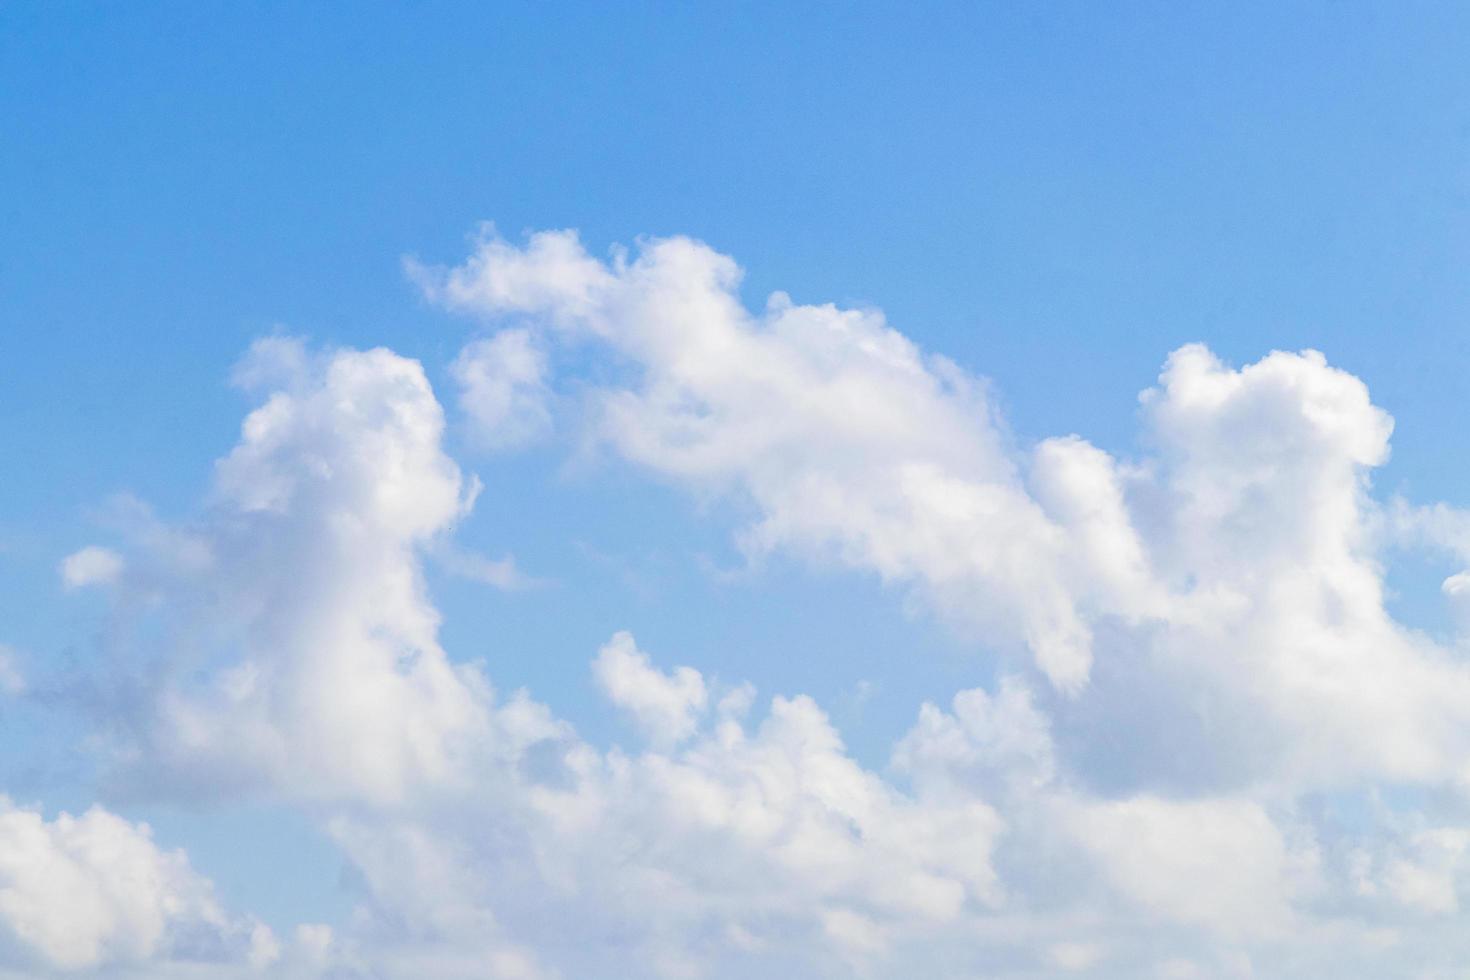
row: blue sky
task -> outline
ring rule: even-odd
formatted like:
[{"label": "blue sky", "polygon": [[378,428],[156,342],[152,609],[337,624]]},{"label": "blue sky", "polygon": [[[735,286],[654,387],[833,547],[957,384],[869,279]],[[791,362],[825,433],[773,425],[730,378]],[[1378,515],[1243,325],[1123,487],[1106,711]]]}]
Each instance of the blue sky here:
[{"label": "blue sky", "polygon": [[[1432,693],[1459,691],[1464,625],[1452,577],[1470,562],[1461,386],[1467,363],[1470,11],[1452,4],[1036,5],[446,5],[9,5],[0,10],[0,481],[0,643],[19,680],[1,707],[0,827],[38,826],[84,869],[60,814],[101,806],[94,829],[146,863],[182,847],[191,869],[155,896],[161,930],[119,914],[2,925],[0,968],[36,972],[210,970],[297,976],[742,976],[754,969],[886,975],[1296,975],[1330,967],[1336,929],[1377,935],[1367,976],[1413,975],[1456,960],[1461,851],[1470,854],[1470,805],[1456,759],[1470,722]],[[932,921],[859,875],[803,879],[777,841],[725,853],[727,828],[679,839],[693,802],[651,816],[619,803],[619,757],[734,787],[756,763],[715,759],[721,699],[748,681],[758,693],[744,725],[754,745],[773,696],[810,695],[846,747],[793,779],[792,798],[837,813],[820,773],[851,770],[876,780],[862,839],[911,841],[915,824],[991,808],[1000,826],[1047,825],[1028,837],[979,823],[919,861],[897,844],[852,860],[965,899]],[[411,683],[450,699],[402,709],[408,770],[350,777],[362,738],[305,678],[391,655],[375,691]],[[639,894],[608,854],[642,834],[683,843],[641,872],[723,897],[604,921],[608,895]],[[1211,879],[1208,845],[1127,854],[1099,843],[1212,822],[1252,874]],[[577,785],[605,821],[553,841],[517,822],[545,787]],[[745,863],[822,911],[815,925],[722,870]],[[1170,919],[1180,881],[1201,876],[1228,900]],[[529,737],[508,707],[520,688],[566,731]],[[966,772],[920,715],[924,702],[966,732]],[[424,502],[411,521],[369,507],[376,479]],[[414,833],[440,843],[467,880],[435,880],[441,856],[394,851]],[[257,439],[241,423],[275,394],[294,420]],[[42,909],[33,881],[0,857],[0,895]],[[374,403],[444,424],[368,431]],[[1309,938],[1293,946],[1240,909],[1271,909]],[[379,529],[380,541],[332,538],[344,513]],[[288,616],[260,598],[295,588],[314,600]],[[476,559],[514,562],[508,583],[465,572]],[[1382,741],[1359,746],[1333,720],[1352,715]],[[531,377],[511,372],[504,336],[527,346]],[[587,920],[587,935],[551,942],[544,924]],[[407,470],[349,470],[402,450]],[[567,868],[529,860],[539,849],[577,853]],[[244,689],[237,716],[208,699]],[[956,869],[974,852],[991,861],[968,879]],[[1170,354],[1203,343],[1219,362]],[[89,546],[102,565],[62,565]],[[266,382],[240,385],[242,357]]]}]

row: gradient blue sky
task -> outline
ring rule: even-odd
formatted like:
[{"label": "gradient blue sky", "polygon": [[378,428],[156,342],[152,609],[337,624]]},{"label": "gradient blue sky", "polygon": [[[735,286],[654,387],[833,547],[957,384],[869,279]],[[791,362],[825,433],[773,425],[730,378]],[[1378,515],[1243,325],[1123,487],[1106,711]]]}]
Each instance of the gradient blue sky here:
[{"label": "gradient blue sky", "polygon": [[[777,289],[799,302],[878,307],[908,338],[988,380],[1019,448],[1071,432],[1120,457],[1140,454],[1137,393],[1154,384],[1167,353],[1197,340],[1234,366],[1310,347],[1361,380],[1395,421],[1392,457],[1372,478],[1379,493],[1470,506],[1463,390],[1470,354],[1470,9],[1461,4],[1282,4],[124,4],[0,4],[0,639],[33,674],[83,675],[103,657],[115,609],[103,595],[63,590],[57,563],[85,544],[121,547],[108,500],[131,493],[172,524],[193,521],[252,401],[228,383],[232,367],[258,336],[289,334],[320,348],[385,346],[422,362],[442,402],[452,404],[448,366],[477,325],[435,307],[403,271],[404,256],[447,267],[462,261],[482,220],[516,243],[531,229],[575,228],[594,257],[644,236],[690,235],[735,258],[747,272],[740,294],[756,309]],[[538,586],[506,593],[427,567],[452,658],[489,657],[500,689],[526,687],[596,745],[626,739],[625,728],[595,688],[585,664],[614,631],[630,628],[655,659],[770,692],[808,692],[827,709],[859,763],[880,769],[921,702],[997,681],[986,639],[949,628],[865,572],[833,571],[778,552],[751,569],[731,540],[740,504],[699,499],[625,466],[582,462],[560,441],[501,456],[477,452],[451,414],[446,447],[487,489],[456,540],[494,557],[509,552]],[[0,790],[50,813],[100,801],[188,853],[225,899],[286,933],[299,921],[344,922],[355,899],[343,858],[317,827],[315,811],[267,800],[227,806],[134,797],[106,780],[82,745],[91,730],[58,680],[55,693],[1,711]],[[1437,584],[1459,566],[1441,555],[1389,561],[1389,607],[1410,626],[1448,630]]]}]

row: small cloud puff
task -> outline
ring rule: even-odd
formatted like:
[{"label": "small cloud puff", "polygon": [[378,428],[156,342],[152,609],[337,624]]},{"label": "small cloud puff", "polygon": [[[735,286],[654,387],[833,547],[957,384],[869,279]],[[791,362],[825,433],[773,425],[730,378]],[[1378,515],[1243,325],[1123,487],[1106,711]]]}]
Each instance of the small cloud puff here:
[{"label": "small cloud puff", "polygon": [[87,546],[67,556],[60,564],[60,572],[64,585],[68,590],[94,586],[109,586],[116,583],[125,569],[125,562],[122,556],[112,550],[98,546]]},{"label": "small cloud puff", "polygon": [[708,695],[703,677],[698,670],[682,665],[668,675],[653,667],[647,655],[638,650],[632,635],[626,631],[618,633],[601,649],[593,667],[599,685],[613,703],[630,714],[650,740],[658,744],[675,744],[690,736],[696,729],[699,717],[707,705]]}]

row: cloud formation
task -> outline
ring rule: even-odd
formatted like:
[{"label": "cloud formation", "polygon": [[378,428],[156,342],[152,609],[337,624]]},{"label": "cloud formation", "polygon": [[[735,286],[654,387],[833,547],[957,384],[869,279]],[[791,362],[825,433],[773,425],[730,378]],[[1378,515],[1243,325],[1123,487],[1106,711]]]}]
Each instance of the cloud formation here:
[{"label": "cloud formation", "polygon": [[662,673],[652,666],[647,655],[638,650],[631,634],[620,631],[602,648],[592,666],[598,683],[610,701],[630,713],[652,741],[670,744],[678,743],[693,733],[708,702],[706,686],[700,672],[683,666],[671,675]]},{"label": "cloud formation", "polygon": [[[1426,969],[1462,961],[1457,925],[1469,827],[1470,674],[1454,645],[1395,621],[1385,601],[1388,549],[1428,544],[1470,561],[1466,517],[1453,508],[1374,500],[1369,473],[1387,458],[1392,424],[1361,383],[1314,352],[1275,353],[1236,369],[1197,344],[1173,352],[1140,406],[1142,456],[1122,459],[1072,434],[1026,443],[1007,431],[982,381],[898,334],[877,311],[800,305],[777,293],[757,312],[743,306],[734,260],[687,238],[652,240],[597,260],[568,232],[544,232],[519,246],[488,236],[458,268],[410,267],[430,298],[499,331],[470,343],[451,367],[464,420],[485,447],[506,448],[554,433],[549,404],[582,413],[574,424],[618,459],[694,494],[727,496],[748,516],[735,535],[752,554],[787,550],[819,567],[875,575],[936,613],[1000,666],[998,682],[920,707],[884,772],[860,764],[814,699],[717,682],[692,665],[663,666],[621,631],[595,653],[590,677],[639,734],[634,745],[596,746],[530,693],[497,691],[491,664],[465,664],[444,651],[422,568],[475,508],[480,487],[445,451],[445,416],[420,364],[386,350],[318,352],[281,337],[258,343],[235,376],[257,398],[197,520],[173,528],[146,521],[107,577],[175,629],[136,629],[99,742],[115,781],[165,800],[277,799],[313,814],[353,867],[359,908],[338,930],[307,927],[279,957],[303,975],[451,977],[849,975],[890,976],[1401,975],[1409,948]],[[557,377],[553,351],[575,348],[597,377]]]},{"label": "cloud formation", "polygon": [[193,871],[183,853],[160,851],[146,825],[134,825],[96,806],[76,818],[64,812],[48,822],[41,813],[0,798],[0,948],[14,966],[69,972],[102,967],[128,967],[160,959],[266,968],[279,958],[280,946],[265,925],[225,913],[216,901],[211,884]]},{"label": "cloud formation", "polygon": [[64,585],[69,589],[98,585],[110,585],[118,579],[123,569],[123,558],[111,549],[95,546],[87,546],[69,555],[61,562],[60,571]]},{"label": "cloud formation", "polygon": [[193,783],[204,793],[267,792],[296,797],[398,799],[418,786],[450,778],[487,726],[477,690],[483,681],[474,667],[452,665],[435,639],[439,616],[425,595],[417,550],[463,515],[474,493],[441,448],[442,414],[419,365],[383,350],[311,356],[296,342],[276,339],[257,344],[238,372],[248,386],[270,379],[270,396],[245,419],[238,445],[216,465],[214,490],[205,521],[174,536],[187,538],[196,560],[182,569],[173,550],[154,548],[144,556],[161,593],[191,609],[194,643],[172,654],[141,704],[131,706],[137,742],[121,746],[139,778]]},{"label": "cloud formation", "polygon": [[[652,240],[598,261],[568,232],[542,232],[520,247],[489,236],[459,268],[417,271],[429,297],[454,310],[539,327],[549,342],[605,349],[626,374],[592,398],[591,432],[625,459],[701,494],[727,493],[752,515],[739,540],[752,551],[780,549],[874,573],[917,594],[1020,671],[997,692],[962,692],[952,715],[927,706],[894,758],[931,795],[979,794],[1043,821],[1028,834],[1075,846],[1074,883],[1095,879],[1149,915],[1247,942],[1317,905],[1364,850],[1399,847],[1402,816],[1379,812],[1350,844],[1302,806],[1357,807],[1362,794],[1406,784],[1440,788],[1457,800],[1464,784],[1470,675],[1453,650],[1394,620],[1385,607],[1384,548],[1393,543],[1428,544],[1466,557],[1463,517],[1451,507],[1382,506],[1370,496],[1369,471],[1386,461],[1392,424],[1358,379],[1331,367],[1319,352],[1275,353],[1237,370],[1196,344],[1172,353],[1155,387],[1141,396],[1143,458],[1119,459],[1072,435],[1021,445],[1004,429],[981,382],[891,330],[876,311],[797,305],[778,292],[756,313],[738,300],[739,267],[691,239]],[[1185,893],[1201,877],[1216,883],[1214,899]],[[1458,802],[1439,818],[1422,811],[1410,820],[1458,819]],[[1390,879],[1415,879],[1389,858]]]},{"label": "cloud formation", "polygon": [[[1052,687],[1074,698],[1087,687],[1131,686],[1137,703],[1126,716],[1095,713],[1121,704],[1060,706],[1061,722],[1084,738],[1141,727],[1192,744],[1207,778],[1329,784],[1339,777],[1444,778],[1457,774],[1465,749],[1466,669],[1388,616],[1373,536],[1382,515],[1367,493],[1369,470],[1387,459],[1391,421],[1357,379],[1329,366],[1320,353],[1274,353],[1242,370],[1230,369],[1199,344],[1172,353],[1155,387],[1141,396],[1147,459],[1119,460],[1072,435],[1014,449],[980,383],[941,358],[925,355],[872,311],[796,305],[779,292],[754,314],[736,296],[740,273],[732,260],[691,239],[654,240],[600,263],[568,231],[533,234],[523,250],[491,237],[458,269],[420,273],[430,296],[457,310],[540,323],[548,336],[605,345],[630,368],[628,384],[603,388],[595,402],[595,432],[626,459],[702,492],[725,491],[748,505],[754,517],[740,539],[751,550],[784,548],[869,571],[912,588],[991,647],[1024,647]],[[1173,785],[1189,773],[1126,773],[1135,782]],[[1092,677],[1103,641],[1117,648]],[[1181,696],[1198,702],[1190,718],[1177,711]]]},{"label": "cloud formation", "polygon": [[460,390],[459,401],[461,409],[472,419],[475,440],[482,446],[493,449],[512,448],[528,443],[545,434],[551,428],[551,414],[547,404],[549,393],[544,382],[548,369],[545,353],[535,344],[530,332],[522,329],[506,329],[490,337],[475,341],[466,346],[450,366],[450,373]]}]

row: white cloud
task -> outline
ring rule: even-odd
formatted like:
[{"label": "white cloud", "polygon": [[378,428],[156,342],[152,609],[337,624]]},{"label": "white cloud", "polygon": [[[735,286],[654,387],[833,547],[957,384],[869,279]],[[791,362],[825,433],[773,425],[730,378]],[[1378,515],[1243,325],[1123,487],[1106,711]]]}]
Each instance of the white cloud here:
[{"label": "white cloud", "polygon": [[0,643],[0,692],[12,696],[16,696],[24,693],[28,686],[25,676],[17,662],[16,652],[6,644]]},{"label": "white cloud", "polygon": [[[387,976],[977,975],[1393,975],[1395,944],[1430,944],[1440,963],[1463,963],[1466,943],[1434,922],[1458,923],[1470,733],[1470,675],[1455,653],[1395,621],[1384,604],[1384,547],[1413,537],[1456,549],[1457,513],[1378,506],[1368,476],[1387,456],[1391,423],[1360,383],[1313,353],[1275,353],[1237,370],[1197,345],[1176,350],[1142,404],[1144,458],[1119,459],[1073,435],[1021,446],[1000,425],[982,383],[895,333],[875,311],[795,305],[779,294],[758,314],[740,305],[734,262],[688,239],[646,242],[637,255],[593,260],[569,233],[548,233],[520,248],[489,238],[459,270],[414,272],[438,302],[515,322],[512,344],[590,343],[609,363],[587,425],[619,455],[698,493],[724,493],[750,509],[741,541],[875,574],[913,593],[1005,658],[999,681],[920,708],[884,776],[858,763],[820,706],[806,695],[774,696],[758,708],[750,685],[722,692],[690,665],[661,669],[622,632],[592,662],[597,685],[646,735],[637,751],[598,748],[528,693],[497,694],[482,670],[449,659],[420,572],[426,554],[456,555],[448,540],[478,489],[443,451],[444,416],[419,364],[383,350],[315,353],[280,337],[259,345],[236,378],[262,393],[196,522],[173,529],[145,521],[120,576],[145,574],[158,607],[187,622],[182,648],[158,650],[106,728],[130,790],[213,800],[252,793],[300,803],[319,817],[358,872],[360,909],[335,930],[309,929],[278,954],[291,968]],[[495,425],[514,430],[513,393],[485,410]],[[1398,786],[1410,802],[1381,803]]]},{"label": "white cloud", "polygon": [[695,729],[708,700],[705,684],[701,673],[689,667],[681,667],[670,676],[651,667],[647,655],[638,650],[632,636],[621,631],[602,648],[593,666],[598,683],[612,702],[632,715],[652,741],[662,744],[674,744],[688,737]]},{"label": "white cloud", "polygon": [[482,447],[493,449],[513,448],[533,441],[551,429],[551,415],[547,403],[549,392],[545,383],[547,368],[546,357],[529,331],[522,329],[507,329],[489,338],[477,340],[465,346],[448,370],[460,389],[459,405],[469,419],[473,439]]},{"label": "white cloud", "polygon": [[536,580],[523,573],[511,555],[496,560],[446,543],[435,548],[433,554],[439,565],[454,575],[484,584],[500,590],[514,591],[538,584]]},{"label": "white cloud", "polygon": [[472,311],[488,308],[532,308],[549,312],[558,319],[572,325],[596,307],[611,278],[603,264],[586,255],[575,235],[566,231],[536,235],[526,250],[517,249],[497,238],[493,225],[485,224],[481,230],[481,248],[462,268],[444,276],[412,259],[405,259],[405,271],[423,288],[430,299],[450,307]]},{"label": "white cloud", "polygon": [[[1330,366],[1318,352],[1276,353],[1237,371],[1197,344],[1171,354],[1157,387],[1141,397],[1149,459],[1120,461],[1075,436],[1045,440],[1029,452],[1011,447],[981,384],[941,358],[926,356],[873,311],[797,305],[775,293],[762,313],[747,312],[736,294],[741,272],[731,259],[687,238],[650,240],[604,264],[587,255],[569,231],[533,234],[524,249],[487,237],[462,267],[418,274],[431,296],[454,308],[542,324],[549,334],[597,338],[635,369],[631,382],[602,390],[594,423],[603,440],[627,458],[703,492],[725,490],[748,502],[757,516],[740,537],[750,549],[787,548],[840,562],[916,588],[954,621],[974,624],[992,645],[1025,645],[1047,680],[1078,703],[1056,707],[1060,740],[1100,745],[1103,732],[1137,747],[1122,766],[1097,758],[1096,776],[1158,789],[1229,780],[1330,785],[1370,772],[1392,778],[1444,778],[1470,750],[1470,672],[1388,616],[1376,546],[1380,513],[1367,494],[1369,470],[1387,459],[1391,419],[1371,402],[1363,382]],[[1197,754],[1186,773],[1142,744],[1162,731]],[[1112,648],[1099,663],[1099,629]],[[1090,684],[1102,688],[1084,702],[1077,696]]]},{"label": "white cloud", "polygon": [[64,585],[69,589],[73,589],[96,585],[101,586],[111,585],[118,580],[124,569],[123,557],[116,552],[99,546],[87,546],[69,555],[61,562],[60,571]]},{"label": "white cloud", "polygon": [[1101,864],[1110,887],[1157,918],[1207,926],[1231,937],[1287,934],[1294,926],[1292,900],[1311,885],[1318,857],[1310,846],[1294,854],[1278,827],[1260,806],[1244,800],[1169,801],[1154,797],[1136,797],[1131,799],[1075,805],[1063,818],[1077,841]]},{"label": "white cloud", "polygon": [[[1283,925],[1315,922],[1353,841],[1378,851],[1402,893],[1442,903],[1446,886],[1388,863],[1394,834],[1380,821],[1350,832],[1300,816],[1310,794],[1351,794],[1382,781],[1458,786],[1470,740],[1470,672],[1447,651],[1393,620],[1384,603],[1382,546],[1413,537],[1470,555],[1470,524],[1454,511],[1401,509],[1393,538],[1369,490],[1369,472],[1387,458],[1392,423],[1358,379],[1329,366],[1318,352],[1276,353],[1236,370],[1197,344],[1171,354],[1155,388],[1141,396],[1146,458],[1119,460],[1073,435],[1019,447],[997,420],[983,384],[896,334],[875,311],[799,305],[776,293],[762,312],[747,311],[736,294],[741,272],[731,260],[690,239],[650,240],[603,263],[587,255],[571,232],[533,234],[523,249],[488,235],[460,268],[415,271],[430,297],[452,308],[543,330],[546,341],[603,344],[626,373],[592,399],[594,434],[623,457],[701,493],[728,493],[754,514],[739,540],[752,550],[781,548],[875,573],[921,594],[938,610],[1001,649],[1024,647],[1055,693],[1038,697],[1024,677],[957,696],[951,713],[928,705],[893,757],[926,809],[969,799],[995,803],[1010,819],[997,844],[1016,893],[1066,882],[1101,903],[1123,898],[1132,914],[1111,907],[1110,969],[1150,972],[1169,959],[1140,962],[1139,929],[1168,927],[1217,937],[1178,956],[1173,966],[1226,974],[1250,968],[1239,948],[1278,939]],[[860,910],[830,910],[824,934],[858,936],[891,949],[891,920]],[[663,727],[683,733],[685,714],[665,709]],[[1049,948],[1094,941],[1057,931]],[[1048,914],[1082,914],[1063,903]]]},{"label": "white cloud", "polygon": [[[506,706],[543,719],[504,769],[485,774],[481,792],[407,819],[385,822],[361,815],[336,821],[332,832],[363,870],[384,917],[436,936],[468,938],[505,932],[548,956],[570,975],[598,976],[650,968],[673,975],[695,967],[729,976],[761,958],[818,966],[828,957],[859,959],[996,905],[1002,897],[989,854],[1003,827],[995,810],[976,800],[928,803],[908,797],[849,758],[824,713],[809,698],[777,699],[752,729],[727,716],[700,726],[680,747],[653,748],[636,756],[598,751],[551,724],[533,705]],[[643,682],[668,683],[670,678],[637,657],[618,664]],[[606,648],[631,656],[632,638],[618,638]],[[621,953],[597,937],[620,936]]]},{"label": "white cloud", "polygon": [[[440,449],[444,418],[419,365],[385,351],[341,351],[313,358],[282,340],[255,349],[239,376],[273,379],[280,387],[246,418],[239,443],[219,464],[208,518],[191,530],[211,562],[178,573],[158,588],[212,617],[145,703],[127,707],[144,715],[128,727],[143,739],[117,747],[135,762],[133,780],[191,782],[205,792],[272,789],[297,795],[399,797],[411,786],[451,779],[487,725],[478,671],[450,663],[435,639],[439,616],[425,596],[417,551],[461,516],[470,499],[459,469]],[[172,559],[153,548],[152,561],[166,570]]]},{"label": "white cloud", "polygon": [[1070,942],[1061,942],[1048,949],[1047,957],[1051,964],[1059,969],[1069,971],[1086,971],[1103,959],[1106,954],[1104,949],[1098,944]]},{"label": "white cloud", "polygon": [[[364,909],[357,925],[332,943],[332,968],[366,964],[396,975],[481,975],[492,960],[506,976],[540,974],[542,956],[600,964],[605,952],[590,938],[609,930],[628,936],[629,968],[642,961],[680,970],[726,951],[774,950],[796,962],[884,947],[1000,901],[990,855],[1002,821],[983,800],[920,802],[852,761],[823,712],[808,697],[777,698],[754,729],[740,721],[752,692],[737,687],[709,714],[710,693],[698,670],[655,668],[625,633],[614,637],[594,663],[595,674],[610,699],[644,726],[651,748],[635,757],[578,740],[569,725],[524,695],[499,699],[477,669],[452,664],[437,643],[438,616],[423,592],[420,561],[472,503],[465,480],[441,449],[442,415],[418,365],[384,351],[308,354],[278,340],[258,351],[238,376],[275,385],[245,421],[240,442],[218,465],[210,508],[187,532],[145,534],[138,544],[159,604],[189,610],[189,646],[162,654],[152,690],[109,724],[118,773],[130,790],[212,801],[250,793],[309,804],[362,872]],[[209,559],[175,572],[177,548],[150,546],[183,535]],[[718,943],[704,935],[721,923]]]},{"label": "white cloud", "polygon": [[1036,709],[1031,693],[1016,678],[1005,678],[995,696],[979,688],[959,692],[954,696],[952,715],[928,703],[921,706],[916,725],[894,748],[894,765],[911,775],[922,789],[935,796],[977,796],[994,799],[1016,791],[1035,791],[1049,784],[1055,775],[1055,750],[1047,718]]},{"label": "white cloud", "polygon": [[48,822],[40,813],[0,798],[0,930],[9,938],[21,963],[68,971],[170,958],[185,960],[259,962],[273,942],[264,926],[227,915],[217,904],[210,883],[195,873],[182,853],[158,850],[146,825],[134,825],[96,806],[78,817],[63,813]]},{"label": "white cloud", "polygon": [[886,579],[921,586],[933,602],[957,617],[999,631],[995,636],[1028,645],[1045,672],[1060,686],[1075,690],[1085,681],[1091,657],[1089,632],[1064,584],[1065,536],[1027,494],[981,387],[946,361],[925,356],[876,312],[796,305],[777,293],[762,314],[747,313],[735,295],[741,272],[730,259],[686,238],[649,241],[631,262],[618,255],[609,266],[588,257],[570,232],[533,235],[524,251],[492,237],[459,269],[437,274],[419,270],[430,296],[458,309],[543,318],[549,328],[602,338],[635,364],[642,376],[634,386],[603,393],[598,424],[602,437],[633,461],[704,488],[733,490],[751,499],[760,514],[742,538],[750,549],[788,547],[878,572]]},{"label": "white cloud", "polygon": [[1440,826],[1411,829],[1385,842],[1376,853],[1364,849],[1355,853],[1353,866],[1354,886],[1360,895],[1381,899],[1416,914],[1438,917],[1450,916],[1460,911],[1459,894],[1470,850],[1470,828],[1462,826]]}]

